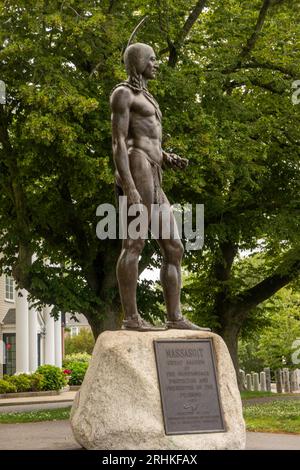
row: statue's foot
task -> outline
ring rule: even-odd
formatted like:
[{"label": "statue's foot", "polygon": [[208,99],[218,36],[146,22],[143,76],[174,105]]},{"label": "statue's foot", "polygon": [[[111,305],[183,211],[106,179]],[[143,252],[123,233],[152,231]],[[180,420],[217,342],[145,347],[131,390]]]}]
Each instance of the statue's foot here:
[{"label": "statue's foot", "polygon": [[194,330],[207,331],[211,331],[211,329],[209,328],[204,327],[200,327],[196,325],[184,317],[182,317],[177,320],[172,321],[168,321],[166,325],[168,329],[175,329]]},{"label": "statue's foot", "polygon": [[130,330],[143,332],[144,331],[164,331],[167,329],[164,327],[156,327],[139,316],[132,316],[134,317],[130,317],[127,319],[123,320],[122,327],[123,330]]}]

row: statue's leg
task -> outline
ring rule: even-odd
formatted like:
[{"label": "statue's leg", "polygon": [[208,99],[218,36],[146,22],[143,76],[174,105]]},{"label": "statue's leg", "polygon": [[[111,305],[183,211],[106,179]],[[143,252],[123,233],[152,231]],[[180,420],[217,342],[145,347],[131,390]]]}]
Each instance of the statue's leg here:
[{"label": "statue's leg", "polygon": [[182,318],[180,303],[181,279],[181,261],[183,253],[183,247],[181,241],[172,239],[168,240],[158,239],[157,242],[159,244],[163,257],[160,274],[160,278],[163,289],[164,297],[167,311],[168,321],[175,321]]},{"label": "statue's leg", "polygon": [[145,240],[141,239],[133,240],[129,238],[123,240],[122,248],[117,265],[117,276],[119,287],[119,291],[126,321],[131,321],[129,320],[139,317],[138,313],[136,299],[136,292],[138,276],[138,265],[139,257],[144,246]]},{"label": "statue's leg", "polygon": [[194,324],[184,317],[182,316],[180,303],[181,283],[181,263],[184,251],[183,246],[179,237],[178,231],[172,209],[165,195],[164,196],[164,203],[169,210],[169,219],[170,227],[168,239],[164,239],[163,236],[162,224],[166,222],[166,216],[164,220],[162,214],[160,217],[160,236],[157,240],[163,256],[163,260],[161,268],[160,276],[167,312],[167,319],[168,317],[167,327],[171,329],[189,329],[210,331],[210,328],[201,328]]}]

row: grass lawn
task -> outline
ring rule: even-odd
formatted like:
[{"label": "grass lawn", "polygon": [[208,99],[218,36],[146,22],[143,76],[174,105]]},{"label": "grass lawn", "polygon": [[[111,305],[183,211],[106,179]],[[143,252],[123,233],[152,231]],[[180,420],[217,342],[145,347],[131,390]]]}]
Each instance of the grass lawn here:
[{"label": "grass lawn", "polygon": [[243,409],[246,426],[248,431],[295,433],[300,433],[300,401],[292,400],[286,401],[282,400],[280,401],[276,401],[254,405],[246,404]]},{"label": "grass lawn", "polygon": [[71,407],[54,409],[44,410],[38,410],[27,412],[20,412],[0,413],[0,424],[19,423],[35,422],[42,421],[65,420],[69,418]]},{"label": "grass lawn", "polygon": [[249,391],[243,391],[242,390],[241,395],[242,400],[247,399],[265,397],[272,397],[277,396],[273,393],[271,392]]}]

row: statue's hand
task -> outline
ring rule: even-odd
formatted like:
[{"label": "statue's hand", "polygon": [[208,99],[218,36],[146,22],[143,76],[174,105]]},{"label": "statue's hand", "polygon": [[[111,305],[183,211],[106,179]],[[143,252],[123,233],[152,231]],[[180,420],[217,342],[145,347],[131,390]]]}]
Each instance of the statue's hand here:
[{"label": "statue's hand", "polygon": [[176,168],[185,169],[188,165],[188,160],[177,155],[172,153],[168,153],[167,156],[167,162],[171,167]]},{"label": "statue's hand", "polygon": [[125,196],[126,194],[127,198],[128,205],[137,204],[142,204],[142,200],[140,195],[136,188],[130,188],[129,190],[125,191]]}]

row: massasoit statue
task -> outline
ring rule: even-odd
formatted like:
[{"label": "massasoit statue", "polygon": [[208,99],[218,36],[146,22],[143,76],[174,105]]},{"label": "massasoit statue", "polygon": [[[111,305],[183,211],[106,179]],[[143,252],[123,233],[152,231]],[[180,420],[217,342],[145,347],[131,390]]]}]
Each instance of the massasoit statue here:
[{"label": "massasoit statue", "polygon": [[[187,159],[166,152],[161,148],[162,137],[161,112],[157,102],[147,89],[147,80],[154,79],[158,68],[154,51],[151,46],[141,43],[135,43],[127,47],[124,54],[124,62],[128,76],[127,80],[117,85],[113,90],[111,96],[113,154],[116,170],[115,175],[118,194],[127,196],[128,207],[133,204],[142,204],[146,207],[150,222],[152,204],[163,204],[169,212],[170,222],[170,236],[167,240],[160,236],[156,240],[159,245],[163,258],[160,275],[167,312],[166,328],[183,329],[201,329],[182,316],[180,304],[181,276],[181,264],[184,248],[177,234],[176,222],[169,202],[161,186],[162,176],[162,163],[184,170],[188,163]],[[155,328],[143,319],[138,312],[136,297],[139,258],[145,243],[143,238],[133,239],[128,236],[123,241],[122,250],[117,265],[117,275],[121,300],[124,313],[123,329],[147,331]]]}]

